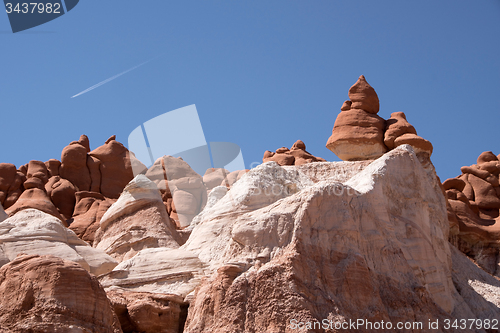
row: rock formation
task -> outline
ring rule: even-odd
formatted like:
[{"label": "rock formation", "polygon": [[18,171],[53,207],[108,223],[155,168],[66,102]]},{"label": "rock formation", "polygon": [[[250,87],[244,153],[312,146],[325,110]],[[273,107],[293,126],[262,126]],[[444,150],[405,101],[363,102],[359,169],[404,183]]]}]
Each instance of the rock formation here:
[{"label": "rock formation", "polygon": [[477,158],[477,164],[460,168],[463,174],[455,178],[447,179],[443,184],[449,204],[448,208],[450,223],[454,232],[451,237],[453,242],[463,252],[471,257],[489,273],[500,276],[499,242],[500,238],[500,188],[499,184],[500,162],[492,152],[484,152]]},{"label": "rock formation", "polygon": [[16,169],[15,165],[8,163],[0,163],[0,202],[3,206],[6,209],[13,205],[17,200],[23,191],[24,190],[23,185],[26,179],[26,175]]},{"label": "rock formation", "polygon": [[107,211],[102,218],[94,239],[93,246],[104,251],[120,262],[131,258],[142,249],[162,247],[175,249],[179,247],[180,238],[175,229],[175,224],[170,220],[158,189],[155,184],[144,175],[138,175],[126,186],[120,197]]},{"label": "rock formation", "polygon": [[112,199],[106,198],[101,194],[97,192],[80,191],[75,194],[76,202],[72,220],[69,228],[75,232],[81,239],[87,242],[91,245],[93,244],[95,233],[99,227],[101,218],[116,200]]},{"label": "rock formation", "polygon": [[326,147],[343,160],[351,161],[371,159],[376,159],[386,152],[387,148],[384,144],[384,138],[385,120],[377,115],[379,108],[379,102],[378,97],[375,91],[366,81],[365,76],[360,76],[358,80],[349,90],[349,100],[344,103],[333,127],[332,134],[328,140]]},{"label": "rock formation", "polygon": [[316,157],[306,151],[306,147],[304,143],[300,139],[293,144],[291,149],[284,147],[277,149],[275,153],[269,151],[265,151],[263,159],[263,163],[273,161],[277,163],[282,166],[287,165],[302,165],[307,163],[316,162],[325,162],[325,160],[319,157]]},{"label": "rock formation", "polygon": [[10,332],[85,332],[108,333],[122,333],[120,325],[103,288],[99,284],[96,277],[92,276],[78,264],[52,256],[20,255],[8,264],[0,268],[0,330],[6,330]]},{"label": "rock formation", "polygon": [[366,81],[363,75],[358,80],[349,90],[349,100],[345,101],[335,122],[332,134],[325,145],[340,158],[345,161],[371,160],[379,157],[387,151],[404,144],[410,144],[418,155],[422,154],[428,158],[432,154],[433,148],[431,143],[417,135],[415,128],[409,124],[403,112],[396,112],[391,114],[391,118],[386,121],[377,115],[379,111],[379,101],[376,92]]},{"label": "rock formation", "polygon": [[171,156],[165,156],[158,159],[147,171],[145,175],[154,182],[161,191],[163,200],[165,203],[169,216],[176,224],[179,229],[187,227],[195,216],[202,210],[206,203],[207,197],[207,190],[203,182],[203,178],[199,175],[185,162],[180,158],[175,158]]},{"label": "rock formation", "polygon": [[118,264],[115,260],[102,251],[91,247],[85,242],[80,239],[70,230],[63,226],[60,220],[50,215],[40,211],[32,209],[27,209],[19,212],[0,223],[0,265],[3,265],[15,259],[17,255],[22,253],[33,254],[53,255],[79,264],[91,273],[97,275],[103,274],[112,270]]},{"label": "rock formation", "polygon": [[411,145],[417,154],[424,153],[430,157],[434,148],[431,143],[417,135],[415,128],[407,122],[406,115],[402,112],[396,112],[391,114],[391,118],[386,121],[386,128],[384,136],[384,143],[389,149],[393,149],[403,144],[407,144]]},{"label": "rock formation", "polygon": [[177,333],[183,331],[183,325],[187,312],[187,306],[179,296],[166,294],[133,292],[119,289],[108,290],[107,294],[118,317],[124,333],[133,332]]}]

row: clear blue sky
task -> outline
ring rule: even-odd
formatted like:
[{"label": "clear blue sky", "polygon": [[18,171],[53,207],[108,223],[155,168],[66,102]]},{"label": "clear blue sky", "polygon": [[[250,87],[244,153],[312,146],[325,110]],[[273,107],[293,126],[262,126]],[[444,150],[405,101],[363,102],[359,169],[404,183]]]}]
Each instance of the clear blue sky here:
[{"label": "clear blue sky", "polygon": [[[1,112],[0,161],[19,165],[35,160],[59,159],[62,148],[82,134],[89,135],[92,150],[114,134],[125,144],[131,131],[142,123],[165,112],[196,103],[207,141],[225,141],[240,144],[246,164],[261,160],[264,151],[292,145],[298,138],[304,141],[309,152],[331,161],[339,160],[325,145],[350,86],[363,74],[378,93],[381,105],[379,115],[387,119],[392,112],[403,111],[421,136],[434,144],[433,160],[439,176],[444,179],[460,174],[460,166],[473,164],[480,153],[488,149],[500,155],[499,134],[500,112],[500,0],[466,1],[305,1],[301,0],[245,1],[83,1],[69,13],[44,25],[16,34],[11,32],[6,14],[0,14],[0,108]],[[153,61],[77,98],[70,97],[108,78],[155,57]]]}]

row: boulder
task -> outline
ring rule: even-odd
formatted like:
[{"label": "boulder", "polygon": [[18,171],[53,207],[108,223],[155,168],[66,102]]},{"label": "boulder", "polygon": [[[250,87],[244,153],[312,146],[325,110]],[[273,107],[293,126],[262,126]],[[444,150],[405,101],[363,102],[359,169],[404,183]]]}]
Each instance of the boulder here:
[{"label": "boulder", "polygon": [[26,175],[16,169],[15,165],[7,163],[0,163],[0,202],[3,206],[6,209],[13,205],[17,200],[21,194],[24,190],[23,184],[26,180]]},{"label": "boulder", "polygon": [[89,150],[88,144],[88,138],[84,135],[82,135],[79,141],[72,142],[63,149],[61,156],[61,165],[59,169],[59,175],[63,178],[68,180],[77,187],[79,191],[90,191],[91,179],[89,170],[87,166],[87,154]]},{"label": "boulder", "polygon": [[133,165],[141,164],[135,157],[133,154],[131,155],[126,147],[114,139],[115,137],[113,136],[107,140],[105,144],[90,152],[90,156],[100,161],[99,169],[101,176],[100,191],[105,197],[117,199],[126,185],[134,178]]},{"label": "boulder", "polygon": [[353,109],[346,111],[342,111],[338,116],[336,120],[330,137],[327,143],[326,147],[336,154],[340,159],[348,161],[365,160],[375,159],[381,156],[387,151],[387,147],[383,143],[384,136],[385,120],[377,115],[360,109]]},{"label": "boulder", "polygon": [[58,176],[53,176],[55,177],[51,177],[45,185],[45,190],[48,196],[59,212],[66,220],[70,219],[72,217],[76,201],[75,196],[77,189],[71,182]]},{"label": "boulder", "polygon": [[55,159],[51,159],[45,162],[49,177],[59,176],[59,170],[61,163],[61,162]]},{"label": "boulder", "polygon": [[24,183],[24,188],[27,189],[33,188],[44,189],[45,185],[47,182],[49,177],[47,168],[44,162],[38,161],[30,161],[28,165],[26,180]]},{"label": "boulder", "polygon": [[21,255],[14,259],[8,264],[0,268],[0,327],[11,332],[84,332],[117,333],[122,332],[118,321],[105,292],[95,277],[91,275],[78,264],[73,262],[49,255],[38,256],[40,255]]},{"label": "boulder", "polygon": [[182,332],[185,318],[187,314],[187,305],[180,296],[156,293],[138,292],[129,291],[119,288],[113,288],[107,291],[107,295],[119,319],[122,329],[125,333],[130,332],[159,333],[175,333]]},{"label": "boulder", "polygon": [[396,146],[394,142],[396,138],[404,134],[412,134],[416,135],[417,133],[415,129],[412,125],[407,122],[406,115],[402,112],[395,112],[391,114],[391,116],[386,122],[386,128],[384,136],[384,144],[390,149],[394,149]]},{"label": "boulder", "polygon": [[180,240],[174,224],[169,218],[158,189],[155,184],[143,175],[137,175],[124,189],[120,197],[106,212],[101,219],[94,238],[93,246],[104,251],[120,262],[129,259],[142,249],[159,247],[178,248]]},{"label": "boulder", "polygon": [[26,209],[5,220],[0,223],[0,264],[2,265],[13,260],[19,253],[35,254],[39,254],[43,255],[48,254],[78,263],[92,274],[98,275],[106,273],[112,270],[118,264],[115,260],[102,251],[92,248],[88,244],[77,237],[74,232],[64,227],[61,221],[46,213],[33,209]]},{"label": "boulder", "polygon": [[433,147],[430,142],[415,134],[410,133],[406,133],[398,137],[394,140],[395,147],[402,145],[407,144],[412,146],[417,154],[422,153],[426,154],[426,156],[430,157],[433,151]]},{"label": "boulder", "polygon": [[204,265],[200,260],[197,255],[189,251],[180,249],[160,248],[150,248],[139,251],[134,257],[122,262],[107,274],[100,276],[99,280],[102,286],[107,290],[113,289],[117,287],[136,292],[160,293],[179,296],[183,299],[189,294],[199,285],[201,280],[204,275]]},{"label": "boulder", "polygon": [[217,186],[220,186],[223,181],[224,183],[229,173],[230,172],[222,168],[210,168],[208,169],[207,169],[203,177],[203,183],[204,183],[208,193],[214,188]]},{"label": "boulder", "polygon": [[96,192],[80,191],[75,194],[76,202],[72,220],[69,226],[69,228],[75,232],[77,236],[91,245],[93,244],[95,233],[99,227],[100,221],[102,217],[109,208],[115,201],[114,199],[105,198],[102,194]]}]

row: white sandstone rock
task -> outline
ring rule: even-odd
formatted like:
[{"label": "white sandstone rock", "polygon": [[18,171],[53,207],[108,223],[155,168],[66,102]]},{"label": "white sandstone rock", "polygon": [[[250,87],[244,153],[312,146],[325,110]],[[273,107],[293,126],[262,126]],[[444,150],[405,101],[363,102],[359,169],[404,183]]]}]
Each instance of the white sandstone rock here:
[{"label": "white sandstone rock", "polygon": [[93,245],[96,248],[102,250],[120,262],[129,259],[142,249],[159,247],[178,248],[180,239],[175,228],[168,215],[159,192],[155,184],[143,175],[138,175],[126,186],[119,198],[102,217],[99,228],[96,232]]},{"label": "white sandstone rock", "polygon": [[73,231],[63,226],[60,220],[49,214],[33,209],[27,209],[18,212],[13,216],[0,223],[0,266],[12,261],[19,253],[46,255],[52,255],[79,263],[88,271],[93,274],[98,275],[106,273],[112,270],[118,263],[112,258],[102,251],[93,248],[85,242],[77,237]]}]

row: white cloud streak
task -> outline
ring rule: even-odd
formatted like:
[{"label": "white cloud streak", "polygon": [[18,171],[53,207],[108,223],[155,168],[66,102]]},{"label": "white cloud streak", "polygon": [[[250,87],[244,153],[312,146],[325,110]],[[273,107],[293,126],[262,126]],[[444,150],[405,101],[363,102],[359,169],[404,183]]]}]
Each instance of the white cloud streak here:
[{"label": "white cloud streak", "polygon": [[71,97],[72,98],[74,98],[84,94],[101,86],[125,74],[144,65],[157,58],[154,58],[149,60],[131,68],[123,72],[113,76],[105,80],[100,82],[81,92]]}]

